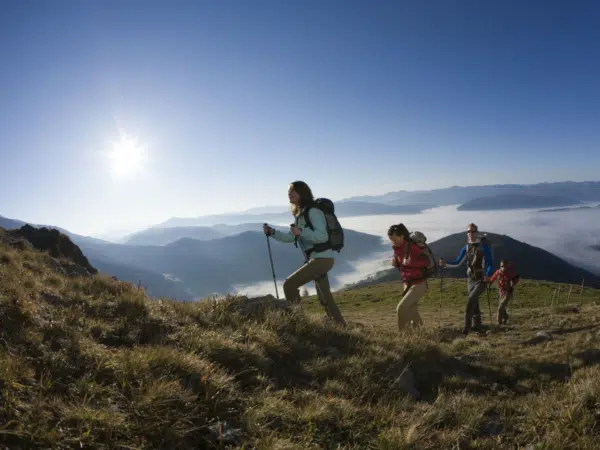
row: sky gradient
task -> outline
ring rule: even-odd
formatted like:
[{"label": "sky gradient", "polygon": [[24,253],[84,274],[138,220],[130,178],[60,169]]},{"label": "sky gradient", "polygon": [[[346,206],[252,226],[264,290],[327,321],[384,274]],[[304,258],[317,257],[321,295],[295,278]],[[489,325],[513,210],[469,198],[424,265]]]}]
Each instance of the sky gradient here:
[{"label": "sky gradient", "polygon": [[[459,185],[597,180],[600,163],[600,2],[584,1],[387,1],[186,1],[3,1],[0,8],[0,215],[39,223],[54,224],[84,235],[145,226],[173,217],[197,216],[285,202],[288,182],[305,179],[317,194],[335,199],[402,189],[425,189]],[[121,132],[136,137],[147,150],[143,170],[115,177],[107,152]]]}]

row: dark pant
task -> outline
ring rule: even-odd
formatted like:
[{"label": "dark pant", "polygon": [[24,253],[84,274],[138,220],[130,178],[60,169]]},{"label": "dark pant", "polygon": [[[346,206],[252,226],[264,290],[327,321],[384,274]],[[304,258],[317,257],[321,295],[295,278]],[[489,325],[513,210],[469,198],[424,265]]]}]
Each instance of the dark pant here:
[{"label": "dark pant", "polygon": [[324,308],[328,317],[332,319],[339,324],[346,325],[345,321],[339,309],[335,303],[330,289],[330,285],[328,277],[328,273],[334,266],[334,258],[315,258],[306,263],[286,279],[283,285],[284,293],[287,301],[293,303],[300,303],[299,288],[309,282],[314,280],[319,301]]},{"label": "dark pant", "polygon": [[487,285],[483,280],[478,280],[468,279],[468,300],[465,312],[464,321],[464,330],[468,331],[473,327],[478,327],[482,325],[480,307],[479,302],[479,298],[482,293],[486,291]]}]

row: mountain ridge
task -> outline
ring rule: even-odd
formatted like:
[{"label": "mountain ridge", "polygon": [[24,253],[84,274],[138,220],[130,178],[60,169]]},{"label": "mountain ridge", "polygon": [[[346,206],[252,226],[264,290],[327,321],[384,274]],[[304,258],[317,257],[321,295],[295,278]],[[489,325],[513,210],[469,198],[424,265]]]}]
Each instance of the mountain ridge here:
[{"label": "mountain ridge", "polygon": [[562,195],[535,195],[525,194],[508,193],[504,194],[477,197],[462,204],[457,207],[457,211],[481,211],[522,209],[571,206],[580,205],[581,201]]},{"label": "mountain ridge", "polygon": [[[533,280],[578,284],[584,279],[586,285],[593,287],[600,287],[600,276],[575,265],[556,255],[543,249],[512,238],[508,235],[486,232],[491,242],[493,258],[493,270],[497,270],[501,259],[513,260],[517,271],[522,277]],[[442,258],[448,261],[454,260],[462,247],[467,243],[464,233],[456,233],[428,243],[437,261]],[[377,284],[401,279],[397,269],[391,267],[380,271],[358,282],[349,284],[342,289],[348,289]],[[445,268],[443,272],[443,277],[466,278],[466,262],[461,267],[453,269]],[[440,278],[438,273],[434,278]]]}]

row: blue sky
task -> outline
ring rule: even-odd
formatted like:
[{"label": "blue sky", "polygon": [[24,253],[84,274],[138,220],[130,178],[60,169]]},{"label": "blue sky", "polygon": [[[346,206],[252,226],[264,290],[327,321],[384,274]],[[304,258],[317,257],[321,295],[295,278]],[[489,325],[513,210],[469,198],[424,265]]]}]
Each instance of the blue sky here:
[{"label": "blue sky", "polygon": [[[306,179],[317,195],[339,198],[402,189],[427,189],[453,185],[598,179],[600,125],[600,3],[555,1],[306,1],[66,1],[51,2],[19,0],[0,4],[0,190],[0,215],[41,223],[55,224],[83,234],[142,227],[175,216],[195,216],[286,202],[287,183],[296,179]],[[136,137],[146,156],[137,170],[116,176],[107,153],[121,134]]]}]

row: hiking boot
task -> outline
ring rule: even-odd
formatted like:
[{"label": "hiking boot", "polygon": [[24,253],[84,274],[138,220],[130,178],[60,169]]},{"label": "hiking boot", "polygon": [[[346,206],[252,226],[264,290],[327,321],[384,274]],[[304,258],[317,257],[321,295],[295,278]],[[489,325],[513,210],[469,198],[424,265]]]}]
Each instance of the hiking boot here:
[{"label": "hiking boot", "polygon": [[465,337],[466,336],[469,334],[469,329],[465,328],[464,327],[461,331],[461,335],[462,333]]}]

